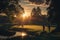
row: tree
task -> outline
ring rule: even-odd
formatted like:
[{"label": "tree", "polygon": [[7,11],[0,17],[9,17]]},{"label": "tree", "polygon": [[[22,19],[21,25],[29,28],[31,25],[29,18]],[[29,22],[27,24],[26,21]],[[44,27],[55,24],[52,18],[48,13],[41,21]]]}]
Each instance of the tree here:
[{"label": "tree", "polygon": [[[50,10],[49,10],[50,12],[49,12],[49,15],[50,15],[49,19],[51,19],[53,16],[52,15],[53,12],[55,11],[55,15],[53,19],[53,21],[57,24],[56,29],[53,31],[60,32],[60,20],[59,17],[60,17],[60,11],[59,11],[60,10],[60,6],[59,3],[60,3],[60,1],[59,0],[52,0],[51,5],[50,5],[50,8],[49,8]],[[53,12],[51,12],[52,10],[51,10],[51,7],[53,7]],[[51,12],[51,13],[50,13]]]},{"label": "tree", "polygon": [[1,4],[0,9],[0,13],[3,12],[4,12],[4,10],[8,7],[9,1],[10,0],[0,0],[0,6]]},{"label": "tree", "polygon": [[37,9],[33,8],[31,14],[31,16],[34,16],[36,14],[36,10]]},{"label": "tree", "polygon": [[37,9],[37,13],[35,13],[39,16],[41,16],[41,10],[38,6]]},{"label": "tree", "polygon": [[14,19],[14,15],[17,15],[18,17],[18,15],[23,13],[24,11],[24,7],[23,9],[19,3],[19,0],[0,0],[0,6],[1,4],[0,9],[0,13],[3,13],[1,14],[5,13],[8,17],[9,18],[11,19],[9,20],[13,20]]},{"label": "tree", "polygon": [[38,6],[37,8],[33,8],[31,14],[32,16],[39,17],[41,14],[41,10]]},{"label": "tree", "polygon": [[1,7],[0,5],[0,13],[2,13],[2,12],[6,14],[8,16],[12,15],[14,12],[15,14],[20,12],[22,8],[23,11],[24,10],[19,4],[19,0],[1,0],[0,3]]}]

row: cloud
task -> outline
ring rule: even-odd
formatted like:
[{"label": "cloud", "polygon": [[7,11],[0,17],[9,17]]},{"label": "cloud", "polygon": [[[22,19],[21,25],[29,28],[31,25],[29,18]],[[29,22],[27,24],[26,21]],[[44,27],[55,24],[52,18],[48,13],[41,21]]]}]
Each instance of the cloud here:
[{"label": "cloud", "polygon": [[30,2],[36,4],[40,4],[44,3],[44,0],[27,0]]},{"label": "cloud", "polygon": [[52,0],[28,0],[30,3],[40,5],[40,4],[44,4],[49,5],[51,1]]}]

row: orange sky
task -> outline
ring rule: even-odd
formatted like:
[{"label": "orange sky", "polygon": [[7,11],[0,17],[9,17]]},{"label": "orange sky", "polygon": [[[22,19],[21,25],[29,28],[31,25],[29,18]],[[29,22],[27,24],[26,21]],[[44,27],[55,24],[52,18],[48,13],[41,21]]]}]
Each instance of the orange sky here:
[{"label": "orange sky", "polygon": [[33,8],[39,6],[41,9],[41,14],[43,15],[47,15],[47,10],[46,10],[49,6],[51,4],[47,5],[45,3],[38,5],[30,3],[28,0],[21,0],[20,4],[24,9],[25,13],[28,15],[30,15]]}]

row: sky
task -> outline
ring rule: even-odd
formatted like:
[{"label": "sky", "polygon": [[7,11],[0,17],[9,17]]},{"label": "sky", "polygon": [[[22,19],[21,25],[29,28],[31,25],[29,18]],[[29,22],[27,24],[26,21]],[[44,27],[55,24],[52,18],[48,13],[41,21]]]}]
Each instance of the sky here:
[{"label": "sky", "polygon": [[30,15],[33,8],[39,6],[41,9],[41,14],[43,15],[47,15],[47,10],[46,10],[50,5],[51,4],[47,5],[46,6],[45,1],[43,4],[37,5],[39,4],[34,4],[33,2],[33,4],[27,0],[21,0],[21,2],[19,4],[23,7],[26,14]]}]

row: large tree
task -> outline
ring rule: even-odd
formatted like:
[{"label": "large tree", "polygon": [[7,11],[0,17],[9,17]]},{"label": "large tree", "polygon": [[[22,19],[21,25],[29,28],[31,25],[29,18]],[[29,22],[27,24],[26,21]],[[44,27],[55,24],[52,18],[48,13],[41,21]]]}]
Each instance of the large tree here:
[{"label": "large tree", "polygon": [[0,6],[1,4],[0,9],[0,13],[4,13],[8,16],[12,15],[14,12],[15,14],[21,12],[19,11],[24,10],[19,4],[19,0],[0,0]]},{"label": "large tree", "polygon": [[14,17],[12,16],[22,14],[24,11],[24,7],[23,9],[19,3],[19,0],[0,0],[0,6],[1,4],[0,9],[0,13],[3,13],[1,14],[5,13],[10,19],[14,19]]},{"label": "large tree", "polygon": [[[51,15],[55,12],[55,15],[52,22],[55,21],[53,22],[57,24],[55,31],[58,32],[60,32],[60,7],[59,3],[60,5],[60,0],[52,0],[51,4],[49,8],[49,15],[50,15],[49,19],[50,19],[54,16]],[[51,11],[52,6],[53,8]]]}]

